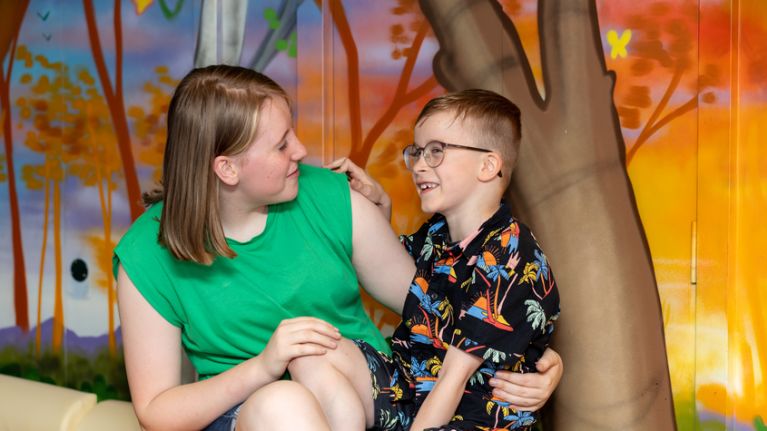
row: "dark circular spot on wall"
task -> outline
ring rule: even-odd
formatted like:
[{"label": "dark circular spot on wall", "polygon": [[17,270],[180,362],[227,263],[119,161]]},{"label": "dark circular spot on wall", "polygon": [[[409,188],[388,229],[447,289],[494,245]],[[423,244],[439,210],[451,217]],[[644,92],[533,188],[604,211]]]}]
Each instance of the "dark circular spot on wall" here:
[{"label": "dark circular spot on wall", "polygon": [[72,277],[77,281],[80,282],[84,281],[88,275],[88,267],[85,261],[77,257],[72,263],[70,268]]}]

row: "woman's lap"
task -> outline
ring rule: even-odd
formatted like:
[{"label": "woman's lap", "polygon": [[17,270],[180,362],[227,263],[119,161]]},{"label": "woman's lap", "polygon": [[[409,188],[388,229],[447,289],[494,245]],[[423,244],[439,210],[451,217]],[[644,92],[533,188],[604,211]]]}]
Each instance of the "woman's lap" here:
[{"label": "woman's lap", "polygon": [[242,402],[229,410],[220,416],[205,428],[203,431],[234,431],[239,413],[242,406]]}]

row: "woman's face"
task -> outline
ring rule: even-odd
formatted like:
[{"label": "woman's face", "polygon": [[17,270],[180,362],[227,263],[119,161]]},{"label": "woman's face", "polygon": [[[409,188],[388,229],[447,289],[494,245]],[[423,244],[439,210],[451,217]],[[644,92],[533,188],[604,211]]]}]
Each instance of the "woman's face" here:
[{"label": "woman's face", "polygon": [[259,113],[257,133],[253,141],[245,152],[233,157],[238,165],[240,180],[238,186],[242,190],[244,197],[259,206],[289,201],[296,198],[298,190],[298,163],[306,154],[306,150],[295,134],[292,125],[291,113],[287,104],[282,98],[272,98],[263,105]]}]

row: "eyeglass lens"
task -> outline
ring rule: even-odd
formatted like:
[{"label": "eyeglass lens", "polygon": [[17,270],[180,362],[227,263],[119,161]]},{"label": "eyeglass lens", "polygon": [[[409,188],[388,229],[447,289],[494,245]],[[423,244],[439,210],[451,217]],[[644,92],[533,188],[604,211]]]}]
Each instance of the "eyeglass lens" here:
[{"label": "eyeglass lens", "polygon": [[431,142],[421,149],[414,144],[407,146],[403,152],[406,167],[411,170],[423,153],[424,160],[427,166],[434,168],[440,165],[444,156],[444,145],[440,142]]}]

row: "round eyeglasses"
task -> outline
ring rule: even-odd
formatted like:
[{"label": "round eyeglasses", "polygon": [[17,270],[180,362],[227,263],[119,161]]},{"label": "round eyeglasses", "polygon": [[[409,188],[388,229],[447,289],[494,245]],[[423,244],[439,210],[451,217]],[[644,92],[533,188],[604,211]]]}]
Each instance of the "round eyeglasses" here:
[{"label": "round eyeglasses", "polygon": [[[444,160],[446,148],[454,148],[489,153],[494,151],[482,148],[453,144],[446,143],[438,141],[431,141],[422,148],[412,144],[406,146],[403,150],[403,157],[407,169],[412,171],[414,166],[422,155],[427,166],[434,168],[438,167]],[[499,171],[497,176],[502,177],[502,173]]]}]

